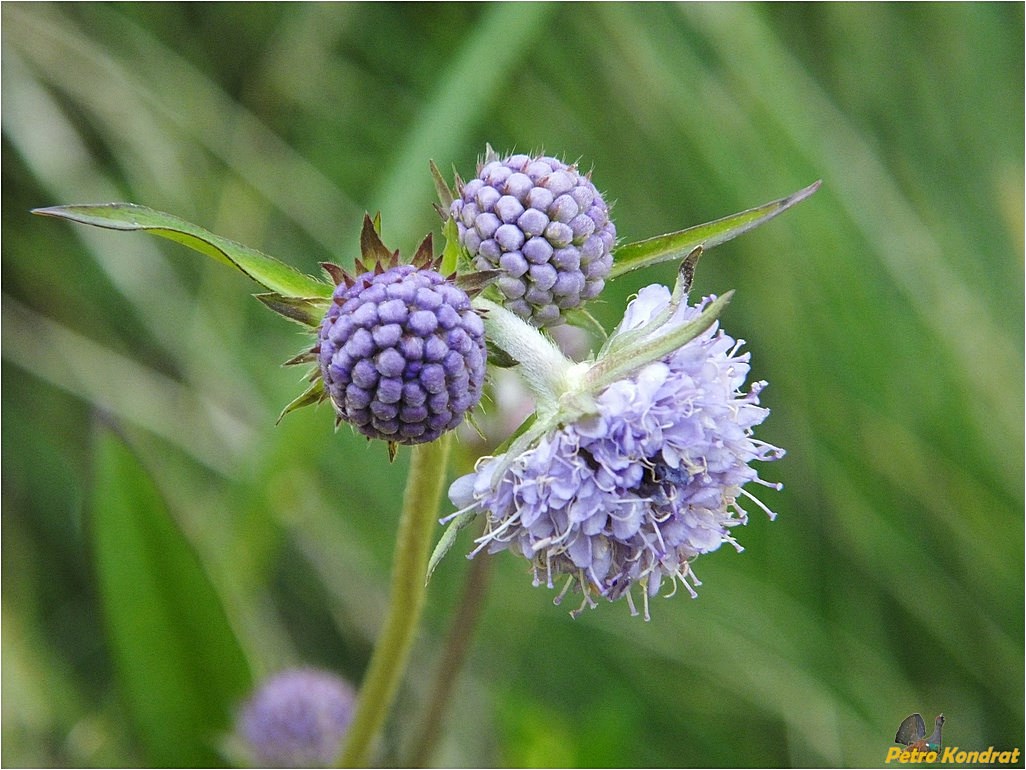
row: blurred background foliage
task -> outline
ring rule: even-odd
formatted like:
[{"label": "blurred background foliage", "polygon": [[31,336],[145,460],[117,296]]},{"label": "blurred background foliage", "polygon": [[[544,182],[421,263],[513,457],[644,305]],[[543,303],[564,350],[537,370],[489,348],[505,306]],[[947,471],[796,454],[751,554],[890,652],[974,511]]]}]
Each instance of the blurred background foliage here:
[{"label": "blurred background foliage", "polygon": [[[781,516],[772,524],[758,513],[740,536],[744,554],[727,549],[699,560],[700,599],[655,600],[648,625],[616,603],[571,620],[510,556],[494,558],[480,620],[430,763],[454,766],[879,766],[903,717],[946,713],[945,743],[968,749],[1023,746],[1023,8],[1022,4],[489,4],[5,3],[3,7],[3,765],[129,766],[183,761],[146,735],[146,699],[160,702],[188,650],[209,670],[207,638],[231,628],[223,660],[246,660],[222,692],[295,662],[328,666],[358,682],[381,618],[406,460],[333,425],[325,407],[274,419],[302,387],[295,370],[278,367],[308,340],[247,295],[258,290],[242,276],[171,243],[30,217],[33,206],[126,200],[171,212],[316,273],[319,261],[353,259],[363,211],[382,211],[384,242],[407,251],[437,225],[428,158],[469,178],[485,145],[580,158],[612,201],[621,241],[638,239],[737,212],[824,179],[814,198],[770,224],[708,253],[699,266],[697,292],[738,291],[723,326],[748,341],[772,416],[759,436],[789,449],[786,460],[764,471],[786,489],[761,495]],[[432,580],[423,629],[380,754],[382,763],[407,763],[468,569],[468,534]],[[200,629],[109,604],[103,588],[110,576],[144,562],[118,527],[147,500],[145,514],[174,525],[138,533],[161,572],[142,602],[161,597],[214,619]],[[608,328],[640,285],[673,279],[670,264],[618,279],[594,311]],[[124,658],[125,636],[161,639],[179,653],[155,653],[147,681]],[[452,473],[463,472],[483,448],[465,434]],[[194,559],[161,559],[162,543],[190,548]],[[228,714],[206,717],[210,734],[227,728]]]}]

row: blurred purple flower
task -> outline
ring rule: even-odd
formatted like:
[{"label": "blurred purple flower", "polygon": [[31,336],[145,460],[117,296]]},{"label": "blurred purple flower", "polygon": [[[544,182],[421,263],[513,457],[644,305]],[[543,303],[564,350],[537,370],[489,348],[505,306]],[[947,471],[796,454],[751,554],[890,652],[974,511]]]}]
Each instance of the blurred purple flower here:
[{"label": "blurred purple flower", "polygon": [[309,668],[298,668],[284,671],[266,680],[244,706],[237,720],[237,732],[255,766],[296,768],[309,767],[331,767],[339,754],[354,712],[355,691],[347,682],[333,673]]}]

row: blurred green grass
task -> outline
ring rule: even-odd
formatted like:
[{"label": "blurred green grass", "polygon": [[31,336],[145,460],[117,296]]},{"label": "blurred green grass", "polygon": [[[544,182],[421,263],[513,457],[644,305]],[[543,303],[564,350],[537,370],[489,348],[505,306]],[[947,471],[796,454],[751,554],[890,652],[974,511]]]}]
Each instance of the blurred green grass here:
[{"label": "blurred green grass", "polygon": [[[496,558],[486,606],[433,762],[453,766],[879,766],[901,718],[946,713],[945,743],[968,749],[1023,745],[1023,12],[1021,4],[28,4],[2,5],[3,179],[3,765],[131,766],[141,761],[104,630],[88,537],[95,413],[113,414],[195,547],[257,676],[298,661],[331,666],[358,681],[380,620],[405,465],[344,429],[334,435],[327,410],[305,410],[274,426],[279,409],[300,391],[296,372],[277,367],[307,342],[248,296],[255,285],[174,245],[30,217],[33,206],[126,199],[174,213],[315,273],[318,261],[352,259],[362,212],[382,210],[385,242],[407,251],[436,224],[427,159],[469,175],[485,144],[580,158],[610,199],[623,241],[693,225],[779,197],[822,177],[823,189],[791,213],[703,257],[696,291],[738,290],[723,326],[748,342],[772,415],[759,436],[790,450],[769,472],[786,490],[762,495],[781,516],[772,525],[757,514],[739,537],[747,551],[700,558],[701,598],[655,601],[649,625],[608,604],[572,622],[511,558]],[[384,749],[385,761],[402,762],[468,565],[456,555],[444,561],[430,587],[425,623]],[[594,312],[609,327],[634,289],[673,276],[666,266],[620,278]]]}]

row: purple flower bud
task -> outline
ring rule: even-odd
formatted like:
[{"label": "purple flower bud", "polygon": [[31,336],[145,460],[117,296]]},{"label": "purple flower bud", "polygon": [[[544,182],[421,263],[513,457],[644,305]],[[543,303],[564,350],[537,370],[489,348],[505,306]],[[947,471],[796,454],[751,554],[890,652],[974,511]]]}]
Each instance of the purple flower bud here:
[{"label": "purple flower bud", "polygon": [[[485,373],[484,328],[466,293],[450,283],[433,269],[401,264],[386,269],[381,266],[339,284],[320,329],[318,355],[322,380],[340,420],[347,421],[368,437],[409,444],[430,441],[459,424],[480,399]],[[423,393],[450,393],[452,399],[423,411]],[[460,349],[451,349],[450,340],[456,339]],[[404,401],[405,394],[413,394],[414,402]],[[455,409],[456,395],[463,396]]]},{"label": "purple flower bud", "polygon": [[572,243],[573,237],[573,230],[564,222],[553,221],[547,227],[545,231],[545,239],[555,248],[559,248],[568,246]]},{"label": "purple flower bud", "polygon": [[489,212],[478,215],[474,221],[474,226],[481,240],[492,238],[495,232],[502,222],[495,214]]},{"label": "purple flower bud", "polygon": [[529,207],[543,212],[548,210],[552,204],[555,197],[552,192],[544,187],[533,187],[526,196],[526,202]]},{"label": "purple flower bud", "polygon": [[[609,218],[607,205],[591,181],[574,167],[550,156],[533,157],[519,154],[502,159],[491,157],[478,168],[478,177],[463,185],[451,209],[459,231],[459,238],[479,270],[502,270],[508,279],[499,283],[508,308],[536,326],[551,326],[561,322],[560,309],[572,309],[601,292],[612,263],[600,258],[605,254],[611,254],[617,232]],[[576,276],[559,282],[563,290],[558,308],[553,304],[551,294],[534,292],[525,284],[522,291],[515,290],[512,282],[529,280],[522,259],[535,266],[548,265],[557,272],[556,282],[567,273]],[[561,249],[578,251],[586,246],[591,256],[555,260]],[[513,260],[503,258],[512,251],[523,257]]]},{"label": "purple flower bud", "polygon": [[515,224],[502,224],[496,231],[495,236],[495,240],[505,252],[514,251],[519,250],[524,244],[526,237],[524,233]]},{"label": "purple flower bud", "polygon": [[[517,279],[528,271],[529,267],[528,261],[522,253],[515,251],[505,252],[500,258],[499,263],[500,268],[507,274],[501,277]],[[531,241],[532,244],[537,241]]]},{"label": "purple flower bud", "polygon": [[529,208],[521,215],[516,224],[524,233],[527,238],[532,238],[542,235],[549,223],[549,219],[543,212],[533,208]]},{"label": "purple flower bud", "polygon": [[556,198],[547,211],[548,215],[551,220],[568,224],[578,213],[579,209],[576,203],[570,195],[565,194]]},{"label": "purple flower bud", "polygon": [[507,194],[499,198],[495,205],[494,210],[497,216],[505,223],[514,223],[523,213],[525,208],[521,202],[516,198]]},{"label": "purple flower bud", "polygon": [[553,287],[557,281],[558,275],[556,268],[549,263],[538,265],[532,265],[529,272],[530,281],[539,289],[547,290]]},{"label": "purple flower bud", "polygon": [[526,284],[522,281],[518,280],[518,278],[510,275],[502,275],[498,280],[497,284],[500,291],[504,296],[510,299],[515,299],[523,296],[526,291]]}]

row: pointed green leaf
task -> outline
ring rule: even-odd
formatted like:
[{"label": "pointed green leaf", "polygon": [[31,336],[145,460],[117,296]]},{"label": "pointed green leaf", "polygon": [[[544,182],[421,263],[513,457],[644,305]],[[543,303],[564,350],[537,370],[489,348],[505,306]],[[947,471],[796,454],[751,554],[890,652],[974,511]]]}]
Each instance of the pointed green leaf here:
[{"label": "pointed green leaf", "polygon": [[235,267],[271,291],[290,297],[327,297],[332,293],[332,286],[304,274],[292,267],[262,252],[214,234],[173,215],[130,203],[71,205],[34,209],[32,213],[66,219],[71,221],[115,230],[148,232],[180,243],[227,265]]},{"label": "pointed green leaf", "polygon": [[654,332],[661,327],[673,317],[682,303],[686,302],[693,280],[696,266],[703,252],[703,247],[697,245],[682,262],[678,269],[678,274],[669,303],[645,324],[633,330],[616,330],[606,341],[598,356],[600,360],[633,346],[639,340],[653,336]]},{"label": "pointed green leaf", "polygon": [[456,285],[467,293],[472,298],[479,295],[492,284],[502,275],[502,271],[498,270],[480,270],[456,276],[455,281]]},{"label": "pointed green leaf", "polygon": [[768,221],[809,197],[819,188],[821,181],[817,182],[787,197],[711,222],[695,226],[679,231],[623,245],[614,250],[614,261],[609,278],[613,278],[637,269],[666,261],[683,259],[698,245],[707,250],[742,234]]},{"label": "pointed green leaf", "polygon": [[448,210],[454,199],[454,193],[445,180],[434,161],[430,159],[429,164],[430,170],[441,205]]},{"label": "pointed green leaf", "polygon": [[445,244],[442,253],[442,259],[440,267],[440,272],[444,275],[449,275],[457,271],[459,265],[461,253],[461,247],[459,243],[458,230],[457,222],[450,215],[445,222],[442,233],[445,240]]},{"label": "pointed green leaf", "polygon": [[436,567],[452,547],[459,532],[471,523],[476,517],[478,512],[472,510],[455,515],[439,540],[429,559],[425,582],[429,581]]},{"label": "pointed green leaf", "polygon": [[322,298],[311,298],[289,297],[277,293],[255,294],[254,296],[272,310],[287,318],[312,328],[319,327],[324,317],[329,302]]},{"label": "pointed green leaf", "polygon": [[151,767],[203,767],[223,764],[214,749],[220,734],[229,729],[232,712],[252,684],[248,665],[217,595],[197,557],[170,514],[150,475],[126,445],[109,428],[102,428],[95,445],[95,477],[91,508],[94,553],[105,622],[119,680],[131,721]]},{"label": "pointed green leaf", "polygon": [[616,336],[610,338],[611,343],[607,351],[589,371],[585,377],[593,391],[598,391],[650,362],[656,361],[678,349],[704,332],[717,320],[735,292],[730,290],[709,303],[699,315],[688,322],[661,334],[655,329],[647,327],[648,331],[639,337],[635,331],[627,332],[625,337],[631,344],[622,346]]},{"label": "pointed green leaf", "polygon": [[284,366],[291,366],[316,362],[318,359],[318,355],[315,349],[306,349],[281,364]]}]

